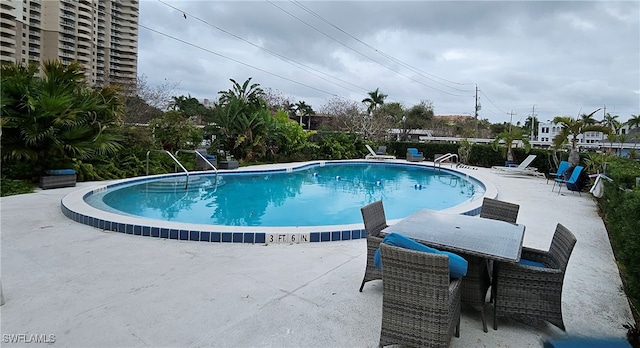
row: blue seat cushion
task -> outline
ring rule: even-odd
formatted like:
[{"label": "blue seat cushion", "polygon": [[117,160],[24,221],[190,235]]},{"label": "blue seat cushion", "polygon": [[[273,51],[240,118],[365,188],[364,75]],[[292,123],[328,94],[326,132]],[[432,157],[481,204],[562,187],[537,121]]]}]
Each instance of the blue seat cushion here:
[{"label": "blue seat cushion", "polygon": [[73,169],[57,169],[53,170],[47,170],[46,173],[48,175],[71,175],[76,174],[76,171]]},{"label": "blue seat cushion", "polygon": [[566,338],[558,338],[548,339],[543,342],[543,348],[632,348],[631,344],[624,338],[607,338],[571,337]]},{"label": "blue seat cushion", "polygon": [[546,268],[546,267],[547,266],[542,263],[535,261],[524,259],[522,259],[518,262],[522,265],[537,267]]},{"label": "blue seat cushion", "polygon": [[[459,255],[445,251],[438,250],[417,242],[401,234],[395,233],[390,233],[383,239],[382,243],[417,251],[439,254],[443,254],[448,256],[449,262],[450,278],[459,278],[464,277],[467,273],[468,264],[466,260]],[[379,247],[374,254],[374,265],[378,268],[382,269],[382,262]]]}]

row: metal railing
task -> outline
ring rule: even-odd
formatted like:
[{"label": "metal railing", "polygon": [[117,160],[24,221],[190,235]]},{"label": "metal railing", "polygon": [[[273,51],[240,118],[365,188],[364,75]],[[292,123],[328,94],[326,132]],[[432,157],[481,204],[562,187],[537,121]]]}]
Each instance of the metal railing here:
[{"label": "metal railing", "polygon": [[215,172],[214,181],[217,188],[218,178],[218,171],[217,169],[203,154],[196,150],[190,150],[180,149],[175,152],[176,157],[180,152],[189,153],[194,153],[200,157],[204,162],[205,163],[209,165],[214,171]]},{"label": "metal railing", "polygon": [[447,153],[447,154],[440,156],[439,157],[434,159],[434,168],[436,168],[436,164],[437,165],[439,169],[441,167],[441,163],[444,161],[455,157],[457,163],[459,162],[459,158],[457,154]]},{"label": "metal railing", "polygon": [[151,152],[159,152],[166,153],[176,164],[180,166],[185,173],[186,175],[186,180],[185,189],[188,189],[189,179],[189,173],[187,169],[176,159],[174,155],[172,155],[169,151],[165,150],[148,150],[146,156],[146,175],[148,175],[149,171],[149,156]]}]

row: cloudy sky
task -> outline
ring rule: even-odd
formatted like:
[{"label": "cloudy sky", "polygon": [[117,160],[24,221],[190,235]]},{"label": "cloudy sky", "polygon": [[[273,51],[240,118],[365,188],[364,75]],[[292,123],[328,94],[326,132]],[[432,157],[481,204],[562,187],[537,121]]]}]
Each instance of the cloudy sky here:
[{"label": "cloudy sky", "polygon": [[359,102],[377,88],[388,96],[386,101],[397,101],[408,107],[425,100],[433,101],[435,114],[474,114],[476,87],[481,108],[479,117],[495,122],[508,122],[513,111],[513,122],[524,121],[533,111],[542,122],[557,116],[575,116],[601,108],[625,121],[640,111],[640,2],[588,1],[425,1],[204,1],[142,0],[140,4],[139,52],[138,73],[144,74],[151,86],[167,81],[178,83],[175,94],[216,100],[219,91],[231,88],[230,78],[242,83],[251,76],[252,81],[282,94],[293,102],[304,101],[318,111],[330,99],[336,96]]}]

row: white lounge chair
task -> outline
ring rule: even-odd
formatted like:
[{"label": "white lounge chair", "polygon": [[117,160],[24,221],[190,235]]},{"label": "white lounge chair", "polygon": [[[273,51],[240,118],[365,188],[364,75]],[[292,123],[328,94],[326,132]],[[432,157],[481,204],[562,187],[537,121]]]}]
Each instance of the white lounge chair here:
[{"label": "white lounge chair", "polygon": [[382,159],[380,160],[389,159],[396,159],[396,157],[391,155],[377,154],[367,143],[365,146],[369,152],[370,153],[365,156],[366,159]]},{"label": "white lounge chair", "polygon": [[536,155],[530,155],[516,167],[511,167],[495,166],[491,167],[492,172],[503,174],[524,175],[544,176],[544,174],[537,171],[537,168],[528,166],[536,159]]}]

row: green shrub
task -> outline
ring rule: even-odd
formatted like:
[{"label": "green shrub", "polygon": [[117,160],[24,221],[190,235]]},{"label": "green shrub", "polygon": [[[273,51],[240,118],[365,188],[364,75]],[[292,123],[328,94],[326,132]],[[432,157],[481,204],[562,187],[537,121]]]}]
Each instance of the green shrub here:
[{"label": "green shrub", "polygon": [[22,180],[17,180],[5,178],[4,177],[0,179],[0,189],[2,197],[7,196],[28,193],[32,193],[34,186],[29,182]]},{"label": "green shrub", "polygon": [[318,145],[318,151],[314,153],[312,159],[319,159],[338,160],[345,159],[364,158],[365,154],[368,153],[361,139],[355,135],[350,133],[320,131],[309,139]]},{"label": "green shrub", "polygon": [[640,175],[640,164],[631,160],[620,158],[611,158],[608,166],[607,175],[615,181],[611,182],[605,181],[604,197],[598,200],[604,221],[607,227],[612,247],[618,264],[623,282],[624,289],[634,309],[634,314],[638,317],[640,306],[640,264],[638,260],[640,256],[640,221],[638,217],[640,213],[640,187],[629,188],[635,186],[635,177]]}]

